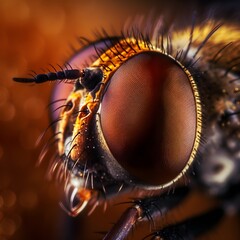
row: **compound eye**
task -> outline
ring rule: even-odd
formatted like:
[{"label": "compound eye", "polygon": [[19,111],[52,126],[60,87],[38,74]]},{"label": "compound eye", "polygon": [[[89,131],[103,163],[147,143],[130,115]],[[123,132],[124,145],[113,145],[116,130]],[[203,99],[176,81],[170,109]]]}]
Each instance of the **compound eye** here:
[{"label": "compound eye", "polygon": [[137,179],[147,184],[156,185],[166,184],[181,174],[181,173],[188,163],[193,150],[196,136],[197,122],[197,110],[193,87],[189,77],[180,65],[171,58],[161,53],[155,52],[147,52],[136,55],[123,64],[113,75],[107,90],[103,98],[101,109],[101,122],[103,134],[110,150],[115,158],[121,166]]}]

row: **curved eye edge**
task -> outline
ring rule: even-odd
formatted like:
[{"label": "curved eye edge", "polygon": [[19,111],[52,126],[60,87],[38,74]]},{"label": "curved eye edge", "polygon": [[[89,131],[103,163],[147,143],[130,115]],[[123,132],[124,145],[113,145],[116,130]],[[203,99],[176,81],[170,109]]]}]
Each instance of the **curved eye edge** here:
[{"label": "curved eye edge", "polygon": [[[191,151],[188,158],[186,162],[179,172],[175,173],[176,175],[174,176],[170,179],[166,181],[161,182],[149,181],[144,178],[140,178],[135,175],[128,171],[128,168],[125,168],[124,164],[121,164],[121,161],[119,162],[118,158],[115,153],[111,151],[111,144],[108,139],[105,139],[106,144],[108,145],[108,149],[111,153],[114,159],[119,163],[122,168],[128,172],[131,180],[132,179],[136,179],[133,181],[137,183],[137,182],[147,186],[151,186],[154,188],[161,188],[166,187],[171,185],[177,181],[186,173],[188,169],[191,165],[193,161],[196,157],[198,150],[202,133],[202,114],[201,103],[197,85],[190,72],[179,62],[172,57],[168,55],[163,55],[173,61],[186,76],[190,84],[192,93],[194,97],[194,101],[196,116],[195,115],[196,122],[196,126],[194,136],[194,140],[192,146]],[[103,121],[101,124],[101,129],[103,137],[104,138],[106,138],[106,134],[104,133],[104,129],[102,129],[103,125]],[[102,109],[100,108],[99,114],[101,115],[102,113]],[[158,174],[161,174],[161,170],[160,172]],[[112,78],[115,75],[113,74]],[[104,119],[100,120],[104,121]],[[157,174],[156,172],[154,173]],[[126,173],[125,176],[127,175]]]},{"label": "curved eye edge", "polygon": [[[141,180],[129,173],[116,159],[109,148],[110,147],[104,148],[105,150],[109,152],[108,157],[111,160],[107,160],[107,165],[111,164],[111,167],[107,167],[113,177],[125,182],[130,183],[135,183],[135,185],[140,185],[149,189],[149,187],[153,189],[158,189],[172,185],[175,182],[185,173],[191,164],[195,157],[199,144],[199,140],[201,136],[201,103],[199,99],[199,96],[197,86],[189,71],[177,61],[172,57],[156,50],[151,52],[156,52],[161,54],[170,59],[177,65],[186,74],[191,84],[191,89],[193,90],[194,96],[194,100],[196,105],[196,109],[197,115],[196,113],[197,126],[195,136],[194,144],[189,159],[186,164],[182,170],[176,177],[171,179],[170,181],[164,182],[160,184],[154,184],[147,182]],[[100,124],[101,134],[102,134],[104,139],[104,135],[102,132],[102,124]],[[101,114],[101,108],[100,106],[98,113]],[[107,147],[108,145],[105,140],[105,144]],[[112,165],[116,166],[112,168]],[[102,119],[100,119],[99,124],[101,120]],[[101,141],[100,146],[102,143]],[[115,162],[114,164],[112,163]]]},{"label": "curved eye edge", "polygon": [[[116,181],[120,183],[125,183],[124,188],[134,186],[134,188],[138,188],[144,190],[151,191],[155,191],[163,189],[171,186],[180,180],[186,173],[190,167],[194,159],[197,155],[198,151],[192,151],[191,156],[192,157],[195,153],[194,158],[190,158],[188,162],[184,168],[175,178],[170,181],[163,184],[156,185],[147,183],[138,179],[130,174],[127,170],[122,167],[113,155],[110,150],[103,134],[101,124],[101,118],[99,113],[97,113],[94,118],[95,118],[94,131],[97,137],[95,140],[98,144],[97,143],[98,149],[98,159],[93,159],[105,167],[105,171],[112,177],[112,181],[114,182]],[[110,182],[107,183],[110,184]]]}]

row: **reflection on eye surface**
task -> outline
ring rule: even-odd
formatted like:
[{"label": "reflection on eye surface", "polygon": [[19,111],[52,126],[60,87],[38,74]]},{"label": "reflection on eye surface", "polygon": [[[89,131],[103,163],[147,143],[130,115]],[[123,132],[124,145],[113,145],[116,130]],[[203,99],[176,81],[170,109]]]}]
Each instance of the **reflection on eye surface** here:
[{"label": "reflection on eye surface", "polygon": [[[111,198],[120,194],[132,192],[134,196],[143,198],[163,193],[166,187],[170,192],[183,185],[191,189],[200,189],[219,201],[219,207],[224,209],[224,213],[239,211],[238,195],[239,179],[239,154],[238,150],[239,134],[239,105],[238,95],[239,67],[238,63],[239,47],[239,30],[235,23],[222,25],[211,19],[202,23],[195,21],[187,26],[177,27],[166,25],[163,19],[158,19],[150,25],[143,23],[136,28],[130,28],[119,35],[107,36],[103,34],[103,39],[89,44],[77,53],[69,62],[66,70],[78,69],[81,76],[68,84],[62,83],[56,85],[51,101],[55,102],[52,115],[54,124],[56,120],[54,140],[57,144],[57,153],[49,173],[57,172],[57,177],[65,181],[65,189],[68,200],[64,207],[69,214],[76,215],[86,207],[91,211]],[[41,157],[45,157],[45,148]],[[63,103],[60,99],[66,99]]]}]

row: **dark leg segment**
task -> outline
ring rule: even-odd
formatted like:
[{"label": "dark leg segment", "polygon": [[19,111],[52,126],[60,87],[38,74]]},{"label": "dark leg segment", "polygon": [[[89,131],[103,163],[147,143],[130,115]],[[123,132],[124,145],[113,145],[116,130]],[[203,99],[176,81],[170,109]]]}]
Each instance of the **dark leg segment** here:
[{"label": "dark leg segment", "polygon": [[129,208],[123,213],[121,217],[118,221],[113,227],[107,234],[104,238],[104,240],[120,240],[125,239],[128,235],[128,234],[134,225],[141,217],[141,209],[137,206],[136,205],[134,206]]},{"label": "dark leg segment", "polygon": [[170,209],[182,202],[189,193],[189,188],[187,187],[176,188],[174,193],[165,193],[160,196],[149,197],[144,199],[141,199],[134,201],[134,205],[126,210],[123,214],[119,220],[106,235],[103,240],[122,240],[126,239],[133,226],[144,219],[153,221],[153,217],[154,218],[165,213]]}]

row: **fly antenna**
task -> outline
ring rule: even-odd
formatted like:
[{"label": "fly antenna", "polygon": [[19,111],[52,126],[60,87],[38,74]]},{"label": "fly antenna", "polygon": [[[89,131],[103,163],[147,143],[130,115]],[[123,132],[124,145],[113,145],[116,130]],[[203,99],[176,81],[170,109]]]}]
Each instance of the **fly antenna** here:
[{"label": "fly antenna", "polygon": [[71,80],[75,80],[81,78],[82,74],[82,71],[78,69],[66,69],[68,70],[63,70],[55,72],[51,72],[44,74],[37,74],[32,78],[13,78],[14,81],[24,83],[41,83],[49,81],[64,80],[66,79]]}]

